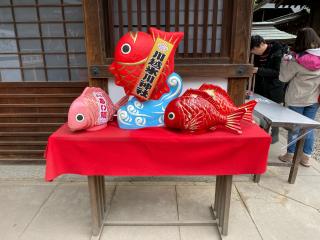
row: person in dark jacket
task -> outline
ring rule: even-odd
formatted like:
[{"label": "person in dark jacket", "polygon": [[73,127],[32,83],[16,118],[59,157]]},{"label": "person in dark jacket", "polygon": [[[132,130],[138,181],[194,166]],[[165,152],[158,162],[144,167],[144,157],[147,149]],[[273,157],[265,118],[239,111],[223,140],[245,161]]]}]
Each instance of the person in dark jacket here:
[{"label": "person in dark jacket", "polygon": [[[253,72],[256,74],[255,87],[255,93],[259,94],[277,103],[282,103],[284,99],[284,88],[285,84],[279,80],[279,76],[281,60],[283,56],[283,49],[282,45],[276,42],[268,43],[259,35],[255,35],[251,37],[251,44],[250,48],[252,53],[255,55],[254,60],[254,65],[255,67]],[[271,134],[272,136],[272,143],[276,143],[279,139],[279,128],[272,128]]]}]

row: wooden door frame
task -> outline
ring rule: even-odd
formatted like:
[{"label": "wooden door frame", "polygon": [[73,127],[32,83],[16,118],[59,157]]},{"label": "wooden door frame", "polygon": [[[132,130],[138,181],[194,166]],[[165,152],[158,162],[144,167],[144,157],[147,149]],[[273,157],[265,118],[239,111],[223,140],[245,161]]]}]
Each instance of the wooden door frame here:
[{"label": "wooden door frame", "polygon": [[[223,77],[228,78],[228,92],[237,105],[242,104],[245,98],[245,91],[248,78],[252,76],[252,66],[249,62],[249,45],[251,30],[253,4],[253,0],[224,0],[224,6],[228,6],[223,11],[228,11],[231,15],[230,20],[223,20],[225,24],[231,26],[231,34],[225,31],[221,34],[225,37],[221,50],[224,54],[226,48],[229,50],[225,53],[230,57],[228,63],[224,63],[221,59],[220,63],[207,65],[208,64],[181,64],[176,67],[177,72],[183,71],[183,76],[194,76],[198,74],[199,77]],[[89,85],[102,87],[103,89],[107,90],[108,79],[111,75],[107,73],[107,64],[105,61],[104,25],[103,0],[83,0],[84,15],[87,61],[89,72]],[[186,71],[186,68],[192,68],[192,73]]]}]

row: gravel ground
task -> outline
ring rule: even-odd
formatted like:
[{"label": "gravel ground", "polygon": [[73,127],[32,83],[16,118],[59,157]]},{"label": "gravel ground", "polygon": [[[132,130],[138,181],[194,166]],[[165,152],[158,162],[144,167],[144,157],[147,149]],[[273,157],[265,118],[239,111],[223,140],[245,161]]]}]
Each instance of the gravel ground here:
[{"label": "gravel ground", "polygon": [[[316,129],[315,132],[315,142],[314,151],[312,155],[312,158],[317,159],[315,160],[320,161],[320,129]],[[280,134],[286,138],[287,138],[287,132],[286,130],[281,128],[280,130]],[[317,115],[315,120],[319,122],[320,122],[320,110],[319,112],[318,110]]]}]

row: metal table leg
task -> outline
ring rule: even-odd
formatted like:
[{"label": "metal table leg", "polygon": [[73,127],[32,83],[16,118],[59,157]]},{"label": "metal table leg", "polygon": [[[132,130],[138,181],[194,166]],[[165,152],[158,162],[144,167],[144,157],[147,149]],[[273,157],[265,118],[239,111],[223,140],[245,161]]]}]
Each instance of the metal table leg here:
[{"label": "metal table leg", "polygon": [[219,194],[220,188],[220,184],[221,178],[222,177],[218,176],[217,175],[216,180],[215,194],[215,198],[213,207],[213,211],[215,216],[218,215],[219,204],[219,200],[220,192]]},{"label": "metal table leg", "polygon": [[224,176],[217,176],[215,198],[213,209],[216,220],[216,222],[208,221],[190,221],[192,222],[180,221],[176,222],[176,221],[166,223],[158,222],[152,223],[146,222],[126,223],[110,222],[105,222],[106,212],[106,208],[105,185],[103,176],[88,176],[88,183],[90,196],[90,200],[92,219],[92,235],[91,240],[99,240],[101,236],[103,229],[104,225],[121,226],[125,225],[132,226],[184,226],[211,225],[217,223],[218,228],[221,235],[228,235],[228,227],[230,206],[232,183],[232,175],[226,175]]},{"label": "metal table leg", "polygon": [[[290,170],[288,181],[290,184],[294,184],[296,179],[297,174],[299,165],[301,160],[301,157],[303,153],[303,147],[305,140],[306,136],[302,137],[304,138],[301,138],[297,141],[296,148],[294,155],[292,164]],[[306,130],[307,129],[303,129],[302,131],[301,129],[299,136],[303,136],[305,134]]]},{"label": "metal table leg", "polygon": [[92,219],[92,240],[96,240],[100,239],[102,232],[103,229],[106,210],[105,192],[104,183],[104,177],[102,176],[88,176],[88,183],[90,198],[91,211]]},{"label": "metal table leg", "polygon": [[253,176],[253,180],[255,183],[259,183],[260,182],[261,174],[256,174]]},{"label": "metal table leg", "polygon": [[218,196],[220,200],[219,202],[220,202],[219,210],[218,215],[218,229],[219,227],[221,232],[222,225],[223,223],[222,218],[223,220],[224,210],[225,203],[224,194],[226,186],[225,177],[226,176],[221,176],[220,193],[220,195]]},{"label": "metal table leg", "polygon": [[214,203],[213,210],[215,217],[217,220],[218,227],[220,234],[226,236],[228,233],[229,212],[230,210],[231,192],[232,186],[232,175],[226,175],[224,176],[217,176],[216,185],[215,199]]}]

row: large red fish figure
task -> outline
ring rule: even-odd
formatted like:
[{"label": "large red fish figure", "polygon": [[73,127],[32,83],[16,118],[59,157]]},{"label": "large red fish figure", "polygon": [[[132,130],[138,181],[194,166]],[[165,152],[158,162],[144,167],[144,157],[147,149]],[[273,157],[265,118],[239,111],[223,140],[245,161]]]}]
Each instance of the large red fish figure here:
[{"label": "large red fish figure", "polygon": [[240,125],[240,121],[243,117],[244,111],[243,109],[238,109],[232,113],[228,115],[220,114],[213,104],[215,104],[210,95],[205,92],[198,90],[189,89],[181,96],[170,102],[166,108],[164,118],[165,125],[170,128],[186,130],[193,132],[208,130],[214,130],[218,127],[222,127],[228,129],[234,133],[241,134],[242,132]]},{"label": "large red fish figure", "polygon": [[129,32],[119,39],[115,49],[114,62],[110,65],[109,69],[115,77],[115,83],[119,86],[123,86],[127,95],[135,95],[139,100],[143,101],[151,99],[156,100],[160,98],[165,93],[170,92],[166,82],[167,77],[174,71],[174,55],[179,43],[183,37],[184,33],[180,32],[166,32],[153,28],[149,29],[150,34],[143,32]]},{"label": "large red fish figure", "polygon": [[227,115],[237,110],[238,109],[243,109],[245,110],[245,114],[243,116],[243,120],[247,121],[252,122],[253,120],[252,116],[254,108],[257,103],[255,100],[250,101],[238,107],[235,105],[230,97],[224,89],[218,86],[211,84],[204,84],[198,89],[207,93],[211,96],[214,103],[215,108],[222,114]]}]

